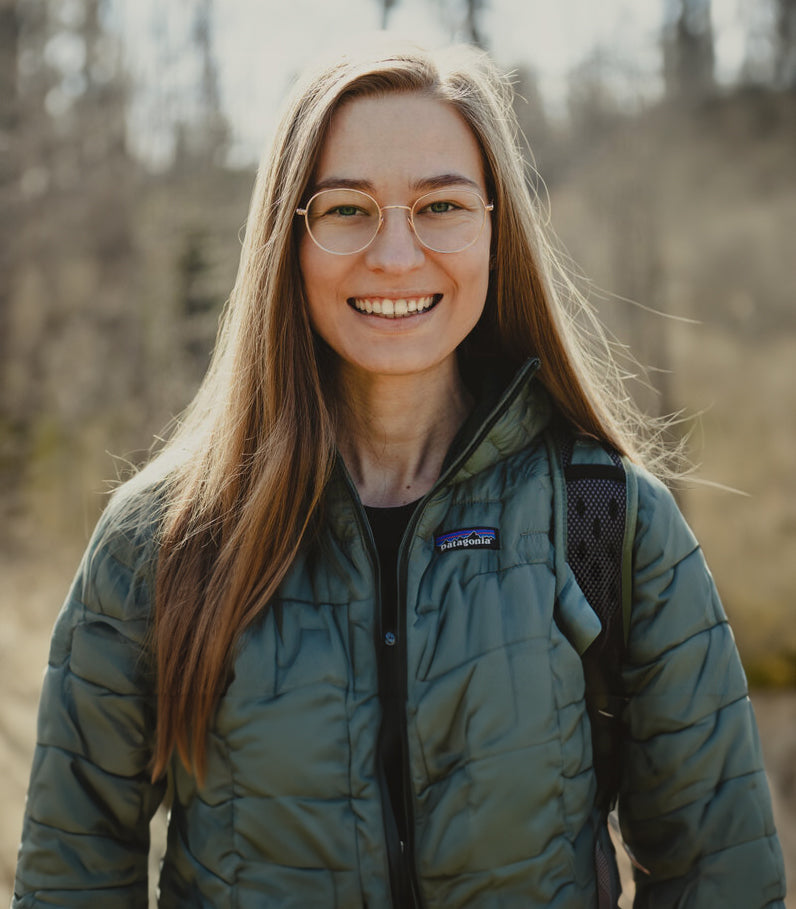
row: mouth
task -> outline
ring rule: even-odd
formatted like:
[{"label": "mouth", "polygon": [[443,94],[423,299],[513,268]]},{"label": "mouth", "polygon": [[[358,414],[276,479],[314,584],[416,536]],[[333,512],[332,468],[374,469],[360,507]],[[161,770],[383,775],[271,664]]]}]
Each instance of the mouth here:
[{"label": "mouth", "polygon": [[352,297],[347,300],[348,305],[361,313],[389,319],[401,319],[427,312],[434,308],[442,298],[442,293],[430,295],[398,298],[372,297]]}]

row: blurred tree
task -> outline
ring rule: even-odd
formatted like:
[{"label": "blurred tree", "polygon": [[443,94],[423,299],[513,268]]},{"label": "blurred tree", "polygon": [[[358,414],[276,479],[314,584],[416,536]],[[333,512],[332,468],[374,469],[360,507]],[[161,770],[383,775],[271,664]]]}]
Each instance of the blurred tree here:
[{"label": "blurred tree", "polygon": [[179,301],[183,316],[188,318],[205,312],[213,306],[215,302],[213,295],[208,293],[202,285],[202,280],[208,270],[208,261],[205,247],[207,239],[202,231],[195,229],[187,232],[182,250],[178,258],[177,269],[180,280]]},{"label": "blurred tree", "polygon": [[[628,364],[638,379],[629,385],[637,405],[653,418],[677,411],[671,379],[672,355],[671,323],[665,318],[668,301],[664,292],[667,278],[662,223],[664,200],[657,174],[660,169],[661,148],[644,127],[644,114],[635,114],[618,98],[615,86],[629,81],[614,53],[598,46],[569,73],[568,84],[569,133],[564,154],[570,156],[566,177],[579,189],[578,210],[585,215],[587,243],[575,256],[580,268],[590,262],[610,290],[599,314],[613,335],[627,345],[632,361]],[[611,305],[620,301],[627,305]]]},{"label": "blurred tree", "polygon": [[[439,10],[442,19],[454,39],[461,40],[482,48],[486,47],[485,39],[480,26],[480,17],[483,10],[486,6],[486,0],[432,0]],[[381,11],[381,26],[384,30],[388,27],[390,15],[393,8],[397,6],[398,0],[379,0]]]},{"label": "blurred tree", "polygon": [[74,143],[78,158],[72,192],[87,185],[92,190],[87,194],[84,227],[87,232],[86,239],[101,271],[115,277],[116,267],[126,268],[132,252],[131,217],[136,166],[128,154],[126,140],[127,79],[121,65],[121,52],[118,41],[105,27],[103,22],[104,0],[82,0],[83,16],[73,27],[73,34],[83,45],[83,64],[72,92],[76,95],[69,111],[65,139]]},{"label": "blurred tree", "polygon": [[629,304],[620,310],[624,320],[619,333],[627,338],[630,351],[646,373],[633,387],[634,398],[644,411],[653,416],[666,416],[677,411],[672,385],[672,355],[671,322],[666,319],[665,272],[661,221],[663,202],[659,185],[650,177],[655,171],[657,151],[639,138],[627,153],[622,169],[617,169],[613,180],[603,189],[611,248],[613,288]]},{"label": "blurred tree", "polygon": [[398,0],[380,0],[381,11],[381,28],[385,30],[388,26],[390,12]]},{"label": "blurred tree", "polygon": [[699,98],[711,93],[714,88],[714,49],[710,0],[665,0],[663,43],[664,74],[667,93],[673,99]]},{"label": "blurred tree", "polygon": [[212,239],[203,228],[194,227],[186,230],[182,240],[182,248],[179,252],[176,265],[178,284],[178,299],[180,327],[180,339],[184,354],[185,369],[189,380],[197,385],[206,371],[217,325],[217,312],[219,305],[219,298],[213,283],[212,252]]},{"label": "blurred tree", "polygon": [[523,137],[527,138],[529,145],[529,179],[534,190],[541,194],[543,190],[543,183],[551,187],[560,177],[566,162],[566,148],[547,113],[541,91],[537,72],[530,66],[520,64],[513,70],[514,98],[514,106]]},{"label": "blurred tree", "polygon": [[469,42],[481,48],[486,48],[485,39],[479,25],[479,20],[480,14],[486,5],[485,0],[467,0],[465,7],[465,33]]},{"label": "blurred tree", "polygon": [[176,145],[174,166],[183,169],[188,162],[202,166],[222,164],[229,145],[229,126],[222,111],[218,80],[218,71],[213,48],[213,0],[194,0],[195,4],[191,34],[192,52],[196,54],[199,64],[199,75],[196,93],[196,110],[189,116],[180,118],[176,125]]},{"label": "blurred tree", "polygon": [[20,213],[20,185],[22,158],[18,140],[19,118],[17,75],[19,62],[19,23],[15,0],[0,0],[0,492],[2,513],[6,510],[16,490],[15,469],[19,461],[20,446],[9,395],[3,391],[7,385],[7,365],[12,343],[11,332],[11,310],[17,252],[17,229]]},{"label": "blurred tree", "polygon": [[774,73],[776,85],[791,90],[796,90],[796,0],[776,0],[777,15],[776,20],[775,59]]},{"label": "blurred tree", "polygon": [[593,142],[611,133],[622,119],[622,111],[621,106],[611,87],[609,75],[613,64],[610,52],[598,46],[582,61],[570,70],[568,77],[567,106],[575,142]]},{"label": "blurred tree", "polygon": [[1,70],[14,81],[2,100],[4,113],[13,108],[12,165],[7,185],[2,186],[3,208],[0,233],[14,233],[10,252],[14,262],[0,276],[3,320],[2,407],[4,417],[14,428],[14,482],[17,489],[25,487],[33,474],[68,485],[72,458],[84,443],[84,432],[124,400],[137,401],[142,394],[146,373],[140,368],[141,332],[136,300],[135,246],[131,224],[138,169],[126,151],[126,84],[118,41],[106,25],[107,4],[100,0],[17,0],[15,43],[3,39]]},{"label": "blurred tree", "polygon": [[45,53],[50,36],[47,0],[3,0],[2,72],[3,76],[2,105],[7,153],[3,170],[1,227],[3,267],[0,271],[0,298],[2,302],[2,351],[0,393],[0,407],[6,420],[16,427],[18,450],[26,412],[29,406],[36,401],[37,378],[41,372],[41,359],[33,348],[25,369],[34,381],[28,384],[18,381],[19,363],[28,351],[20,348],[16,296],[23,271],[22,262],[29,257],[35,241],[31,236],[32,228],[46,230],[46,218],[36,222],[34,213],[51,182],[53,149],[56,139],[46,102],[57,80],[56,73]]},{"label": "blurred tree", "polygon": [[[0,0],[0,203],[4,215],[0,219],[0,364],[5,364],[9,337],[9,318],[11,283],[15,258],[14,243],[15,233],[14,226],[18,216],[18,196],[21,162],[17,140],[19,114],[17,81],[19,24],[16,7],[16,0]],[[4,413],[4,402],[0,399],[0,420]]]}]

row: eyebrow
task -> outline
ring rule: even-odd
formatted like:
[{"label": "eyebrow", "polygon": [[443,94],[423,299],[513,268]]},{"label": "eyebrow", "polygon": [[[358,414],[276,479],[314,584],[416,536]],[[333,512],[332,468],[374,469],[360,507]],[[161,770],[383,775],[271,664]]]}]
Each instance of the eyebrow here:
[{"label": "eyebrow", "polygon": [[[422,178],[413,182],[410,187],[414,191],[430,191],[451,186],[464,185],[472,188],[479,193],[483,192],[482,187],[475,181],[461,174],[455,173],[446,173]],[[353,189],[367,192],[372,195],[375,191],[375,187],[371,180],[363,179],[351,179],[332,176],[313,184],[312,189],[313,194],[322,190],[342,188]]]}]

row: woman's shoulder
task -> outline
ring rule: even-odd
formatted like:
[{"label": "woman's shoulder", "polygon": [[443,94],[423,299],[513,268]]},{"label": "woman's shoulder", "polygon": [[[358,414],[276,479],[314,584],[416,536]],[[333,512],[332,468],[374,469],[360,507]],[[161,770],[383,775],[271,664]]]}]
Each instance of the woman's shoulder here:
[{"label": "woman's shoulder", "polygon": [[92,678],[90,667],[115,663],[119,667],[136,662],[147,638],[153,613],[160,516],[163,511],[164,496],[160,488],[130,482],[118,488],[111,496],[94,530],[53,629],[49,661],[51,666],[69,666],[84,678]]},{"label": "woman's shoulder", "polygon": [[637,560],[647,561],[662,557],[671,562],[678,562],[699,548],[698,541],[683,515],[672,489],[645,467],[625,461],[625,469],[628,475],[628,495],[635,499],[635,541],[634,548]]},{"label": "woman's shoulder", "polygon": [[154,483],[139,483],[136,478],[116,488],[111,494],[93,533],[91,542],[95,548],[105,550],[130,567],[137,563],[144,554],[157,550],[160,527],[167,503],[165,484],[161,481]]},{"label": "woman's shoulder", "polygon": [[90,608],[120,618],[143,618],[149,613],[154,592],[156,567],[159,548],[159,535],[167,497],[162,484],[142,484],[134,480],[119,487],[112,493],[87,546],[79,575],[82,592],[81,600]]},{"label": "woman's shoulder", "polygon": [[[700,648],[718,626],[726,626],[727,619],[699,542],[682,513],[673,494],[663,482],[644,469],[632,466],[628,475],[637,485],[637,516],[633,548],[633,598],[629,646],[635,663],[649,663],[689,641]],[[724,635],[721,639],[728,655],[733,649],[731,635]]]}]

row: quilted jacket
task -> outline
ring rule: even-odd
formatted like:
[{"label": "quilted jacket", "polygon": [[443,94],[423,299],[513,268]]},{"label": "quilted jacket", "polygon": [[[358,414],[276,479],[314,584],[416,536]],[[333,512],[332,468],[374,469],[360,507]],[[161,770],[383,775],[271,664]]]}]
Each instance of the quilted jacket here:
[{"label": "quilted jacket", "polygon": [[[551,406],[529,363],[450,455],[442,475],[410,520],[399,556],[399,622],[395,641],[404,671],[403,767],[413,836],[401,846],[375,759],[381,716],[378,682],[379,624],[377,558],[363,509],[341,463],[329,483],[322,533],[300,553],[269,608],[239,642],[228,687],[217,708],[208,743],[208,773],[202,788],[174,759],[169,774],[171,805],[168,846],[160,878],[160,907],[378,909],[393,905],[389,865],[400,859],[420,905],[429,909],[468,907],[581,909],[597,906],[593,855],[595,785],[580,655],[600,625],[554,545],[559,468],[550,446]],[[784,906],[784,876],[752,709],[730,629],[698,545],[663,485],[635,467],[639,500],[630,638],[623,675],[629,697],[620,814],[624,838],[648,874],[639,873],[635,906],[740,909]],[[56,625],[41,700],[37,740],[12,907],[146,907],[149,824],[167,786],[148,780],[155,710],[151,661],[147,645],[156,555],[152,521],[139,520],[150,494],[120,492],[104,513]],[[489,543],[446,547],[439,541],[461,532],[483,534]]]}]

